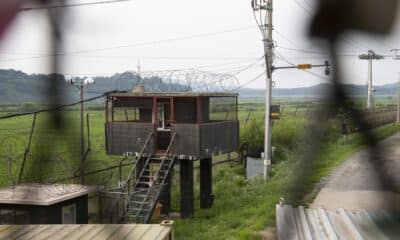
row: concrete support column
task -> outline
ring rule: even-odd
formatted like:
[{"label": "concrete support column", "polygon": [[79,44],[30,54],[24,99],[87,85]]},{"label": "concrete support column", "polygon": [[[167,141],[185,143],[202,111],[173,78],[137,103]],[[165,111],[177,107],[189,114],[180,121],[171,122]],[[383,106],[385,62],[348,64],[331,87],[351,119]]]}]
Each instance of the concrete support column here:
[{"label": "concrete support column", "polygon": [[211,157],[209,158],[200,160],[200,208],[210,208],[212,205],[213,200],[212,191],[212,159]]},{"label": "concrete support column", "polygon": [[181,217],[184,218],[188,218],[193,217],[194,213],[194,199],[193,176],[193,161],[189,160],[180,160],[180,209]]}]

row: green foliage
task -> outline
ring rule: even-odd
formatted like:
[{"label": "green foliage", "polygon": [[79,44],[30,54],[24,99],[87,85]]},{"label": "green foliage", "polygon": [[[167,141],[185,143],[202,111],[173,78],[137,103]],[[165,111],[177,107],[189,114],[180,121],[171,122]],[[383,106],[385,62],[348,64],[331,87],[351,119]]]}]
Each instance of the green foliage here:
[{"label": "green foliage", "polygon": [[28,103],[23,103],[21,106],[22,111],[27,112],[35,111],[39,109],[39,106],[37,104],[30,102],[26,102]]},{"label": "green foliage", "polygon": [[[275,214],[275,205],[285,193],[286,188],[295,172],[294,164],[298,158],[293,153],[308,120],[301,118],[284,118],[274,122],[272,140],[273,144],[276,148],[275,156],[276,162],[272,166],[270,180],[266,182],[258,178],[245,181],[243,167],[223,165],[213,168],[213,192],[215,196],[215,201],[212,209],[199,209],[198,183],[195,184],[195,219],[177,219],[175,223],[176,239],[225,239],[262,239],[258,232],[274,224]],[[53,137],[60,133],[50,128],[44,119],[46,114],[38,114],[38,124],[34,134],[32,151],[28,158],[28,167],[32,167],[32,171],[38,167],[30,161],[35,158],[40,159],[40,149],[51,147],[54,152],[53,161],[43,168],[47,176],[54,178],[63,177],[75,171],[79,157],[79,135],[76,127],[79,123],[79,111],[64,111],[71,128],[76,130],[70,133],[63,132],[59,138]],[[26,116],[17,118],[0,121],[0,186],[15,184],[28,138],[32,121],[32,116]],[[302,182],[305,186],[303,195],[308,194],[321,179],[328,174],[338,164],[346,158],[363,144],[362,138],[356,134],[350,135],[347,142],[341,137],[335,122],[330,122],[330,128],[326,133],[330,139],[327,145],[322,149],[321,158],[313,167],[314,171]],[[90,111],[90,129],[92,150],[89,154],[88,163],[98,160],[103,160],[104,164],[92,166],[93,170],[117,163],[120,157],[110,157],[105,154],[104,127],[104,111]],[[240,142],[243,147],[244,143],[263,147],[264,136],[262,104],[256,103],[257,111],[252,112],[248,124],[243,126],[248,112],[239,112],[239,117],[242,125]],[[179,187],[175,182],[180,180],[177,174],[173,179],[174,183],[172,187],[172,209],[179,210]],[[373,131],[380,138],[384,138],[400,130],[400,126],[386,126]],[[88,178],[89,183],[96,184],[108,176],[102,176],[100,180],[96,177]],[[113,178],[118,178],[118,171],[113,172]],[[64,139],[67,135],[69,140]]]},{"label": "green foliage", "polygon": [[249,124],[242,128],[240,134],[240,147],[241,151],[246,151],[246,154],[249,156],[259,157],[261,152],[263,151],[264,145],[264,125],[262,120],[255,118],[251,120]]}]

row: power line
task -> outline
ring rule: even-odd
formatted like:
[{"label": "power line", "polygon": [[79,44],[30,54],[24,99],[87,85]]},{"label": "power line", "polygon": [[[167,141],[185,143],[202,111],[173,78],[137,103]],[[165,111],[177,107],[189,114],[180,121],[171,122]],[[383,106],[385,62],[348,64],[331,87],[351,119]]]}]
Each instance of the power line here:
[{"label": "power line", "polygon": [[[348,37],[346,38],[342,37],[341,39],[346,43],[353,48],[355,48],[359,50],[363,51],[367,49],[369,48],[365,48],[359,47],[363,45],[358,42],[355,41],[355,40]],[[297,6],[304,10],[310,17],[313,17],[313,14],[311,10],[309,9],[312,9],[311,5],[305,0],[302,2],[305,3],[308,7],[308,8],[304,6],[304,5],[297,0],[294,0]]]},{"label": "power line", "polygon": [[224,74],[232,74],[237,75],[252,68],[257,65],[260,61],[264,59],[265,56],[263,56],[259,58],[254,62],[236,71],[228,72],[224,72]]},{"label": "power line", "polygon": [[[276,46],[276,48],[280,48],[285,50],[301,52],[303,53],[310,54],[321,55],[326,56],[328,57],[329,55],[326,51],[326,53],[321,51],[317,51],[305,49],[292,48],[288,47],[280,46]],[[353,54],[350,52],[348,53],[340,53],[336,54],[339,56],[350,57],[358,57],[358,55],[357,54]]]},{"label": "power line", "polygon": [[296,3],[297,7],[298,6],[311,16],[312,16],[312,12],[307,8],[303,6],[305,5],[303,5],[299,2],[296,0],[293,1]]},{"label": "power line", "polygon": [[0,120],[3,119],[13,118],[23,116],[36,114],[46,112],[61,110],[61,109],[69,107],[80,104],[85,102],[89,102],[103,97],[110,93],[116,92],[118,91],[110,91],[104,93],[99,96],[94,97],[80,101],[75,102],[68,104],[57,106],[53,108],[47,109],[43,109],[35,111],[26,112],[20,113],[11,114],[0,116]]},{"label": "power line", "polygon": [[230,33],[250,30],[253,29],[257,29],[253,26],[244,27],[213,32],[197,34],[180,37],[170,38],[153,41],[137,43],[135,44],[120,45],[116,46],[108,47],[93,49],[79,50],[67,52],[58,53],[50,54],[45,54],[34,56],[21,58],[9,59],[0,60],[0,62],[16,61],[42,58],[58,56],[66,56],[76,54],[92,52],[95,52],[111,50],[126,48],[131,48],[144,46],[148,46],[157,44],[177,41],[188,40],[207,37],[220,35]]},{"label": "power line", "polygon": [[134,1],[132,0],[110,0],[106,1],[95,2],[81,3],[70,4],[56,5],[48,5],[33,7],[25,7],[19,8],[19,11],[23,11],[40,10],[53,9],[64,8],[79,7],[83,6],[100,5],[117,3],[121,2],[125,2]]},{"label": "power line", "polygon": [[236,88],[231,91],[236,91],[243,88],[244,87],[253,82],[261,78],[262,77],[266,74],[266,71],[263,72],[250,80],[240,85]]},{"label": "power line", "polygon": [[277,34],[288,42],[295,47],[298,48],[298,45],[293,41],[280,32],[278,29],[274,29]]},{"label": "power line", "polygon": [[303,1],[308,7],[308,8],[312,9],[313,8],[311,4],[306,0],[303,0]]},{"label": "power line", "polygon": [[[246,63],[250,61],[236,60],[234,61],[230,61],[229,63],[213,64],[204,65],[187,67],[183,68],[175,69],[169,69],[149,70],[144,72],[152,72],[173,71],[179,71],[197,69],[204,69],[215,68],[232,65],[240,63]],[[100,77],[111,76],[116,74],[116,72],[112,72],[104,73],[106,72],[100,73],[78,73],[64,72],[61,74],[71,76],[89,76]],[[232,72],[236,72],[234,70],[238,68],[243,67],[242,64],[233,67],[225,68],[226,69],[232,69]],[[255,65],[259,60],[258,58],[254,64],[254,62],[250,64],[251,65]],[[244,67],[246,68],[249,66],[247,63]],[[238,71],[242,71],[244,69],[242,69]]]}]

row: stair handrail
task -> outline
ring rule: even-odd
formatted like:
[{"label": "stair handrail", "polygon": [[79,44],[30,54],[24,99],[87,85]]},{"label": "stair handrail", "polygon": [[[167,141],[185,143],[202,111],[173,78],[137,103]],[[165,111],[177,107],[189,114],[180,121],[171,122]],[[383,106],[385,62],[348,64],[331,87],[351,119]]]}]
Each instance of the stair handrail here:
[{"label": "stair handrail", "polygon": [[[160,168],[159,168],[154,176],[158,177],[159,174],[164,163],[166,158],[167,158],[168,154],[172,147],[174,140],[175,140],[176,132],[174,132],[172,136],[169,144],[162,158],[162,160],[160,164]],[[146,194],[144,198],[144,201],[147,200],[149,196],[152,189],[150,189],[157,186],[155,185],[151,187],[150,187],[149,191]],[[143,202],[140,206],[139,210],[137,214],[137,218],[138,218],[141,212],[141,210],[144,204],[144,202]],[[165,181],[165,177],[160,184],[161,186]],[[147,222],[149,216],[147,216],[145,221]],[[169,166],[168,171],[170,167],[171,166]],[[151,213],[148,214],[151,215]]]},{"label": "stair handrail", "polygon": [[169,144],[163,156],[164,160],[168,155],[168,154],[171,149],[177,133],[175,131],[172,136]]},{"label": "stair handrail", "polygon": [[[139,154],[136,158],[136,160],[131,169],[131,170],[128,175],[126,179],[123,184],[123,186],[121,186],[121,190],[124,191],[127,186],[129,187],[130,182],[132,178],[133,173],[134,173],[139,160],[142,158],[144,153],[150,142],[151,138],[153,134],[153,132],[150,132],[147,137],[145,141],[145,143],[142,148]],[[130,191],[128,191],[128,194],[130,194]]]}]

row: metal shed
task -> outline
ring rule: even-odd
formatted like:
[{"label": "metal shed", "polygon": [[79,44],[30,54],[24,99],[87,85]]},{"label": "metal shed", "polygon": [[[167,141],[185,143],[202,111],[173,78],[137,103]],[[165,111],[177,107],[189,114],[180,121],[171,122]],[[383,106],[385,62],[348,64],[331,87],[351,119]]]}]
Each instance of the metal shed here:
[{"label": "metal shed", "polygon": [[26,184],[24,185],[19,185],[6,188],[0,189],[0,224],[84,224],[88,223],[88,194],[98,190],[94,187],[72,184]]}]

